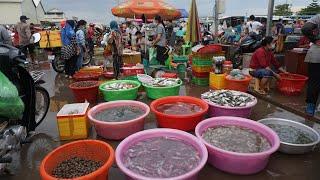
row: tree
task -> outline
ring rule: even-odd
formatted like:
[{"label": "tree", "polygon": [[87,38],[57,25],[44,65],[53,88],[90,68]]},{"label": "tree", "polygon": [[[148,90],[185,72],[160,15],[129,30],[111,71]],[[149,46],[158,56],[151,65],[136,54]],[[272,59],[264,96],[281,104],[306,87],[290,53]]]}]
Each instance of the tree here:
[{"label": "tree", "polygon": [[286,3],[284,4],[280,4],[275,6],[274,15],[279,16],[290,16],[294,13],[291,10],[291,5]]},{"label": "tree", "polygon": [[302,8],[300,12],[299,11],[299,15],[315,15],[319,13],[320,13],[320,9],[319,0],[312,0],[312,1],[306,8]]}]

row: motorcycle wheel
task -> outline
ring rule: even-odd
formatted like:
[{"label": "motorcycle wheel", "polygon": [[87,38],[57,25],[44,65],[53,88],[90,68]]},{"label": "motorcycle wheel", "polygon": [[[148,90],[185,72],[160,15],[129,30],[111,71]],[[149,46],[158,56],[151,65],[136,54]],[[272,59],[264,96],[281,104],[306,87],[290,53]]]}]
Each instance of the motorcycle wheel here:
[{"label": "motorcycle wheel", "polygon": [[63,73],[65,69],[65,63],[62,59],[60,55],[56,55],[54,60],[52,62],[52,66],[54,70],[58,73]]},{"label": "motorcycle wheel", "polygon": [[48,111],[50,103],[50,98],[49,94],[46,89],[40,86],[36,86],[35,88],[36,96],[36,100],[35,109],[36,107],[35,113],[35,117],[36,127],[40,125],[44,119]]},{"label": "motorcycle wheel", "polygon": [[84,56],[83,62],[83,66],[85,66],[89,65],[92,61],[93,57],[92,53],[88,52],[86,52]]}]

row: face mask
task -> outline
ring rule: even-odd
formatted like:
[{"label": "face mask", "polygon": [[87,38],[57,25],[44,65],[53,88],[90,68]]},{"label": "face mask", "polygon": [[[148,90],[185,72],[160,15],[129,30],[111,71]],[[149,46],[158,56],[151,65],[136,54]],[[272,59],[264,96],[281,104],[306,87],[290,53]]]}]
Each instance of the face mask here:
[{"label": "face mask", "polygon": [[271,45],[272,50],[274,50],[276,47],[276,45],[274,44]]}]

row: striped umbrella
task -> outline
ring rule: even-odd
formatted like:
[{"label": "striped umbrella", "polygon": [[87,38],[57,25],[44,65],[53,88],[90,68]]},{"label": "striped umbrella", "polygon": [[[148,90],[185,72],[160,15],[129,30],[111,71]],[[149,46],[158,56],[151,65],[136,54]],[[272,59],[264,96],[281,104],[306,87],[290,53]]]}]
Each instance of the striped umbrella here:
[{"label": "striped umbrella", "polygon": [[186,36],[185,40],[188,42],[190,42],[195,43],[200,41],[200,24],[199,19],[196,2],[195,0],[192,0],[191,7],[190,9],[188,22]]},{"label": "striped umbrella", "polygon": [[168,20],[179,19],[181,15],[180,11],[175,8],[172,6],[166,3],[162,0],[130,0],[120,5],[113,8],[112,9],[112,14],[119,17],[130,18],[141,18],[143,14],[148,19],[153,19],[156,15],[160,15],[164,20]]}]

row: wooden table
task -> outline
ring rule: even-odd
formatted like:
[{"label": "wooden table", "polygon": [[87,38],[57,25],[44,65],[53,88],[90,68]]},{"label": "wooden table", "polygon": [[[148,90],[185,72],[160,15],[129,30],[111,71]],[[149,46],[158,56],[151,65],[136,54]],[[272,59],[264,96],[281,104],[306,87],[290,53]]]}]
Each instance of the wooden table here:
[{"label": "wooden table", "polygon": [[285,65],[287,71],[291,73],[299,74],[307,76],[308,74],[307,65],[308,64],[304,62],[306,54],[306,52],[303,52],[291,50],[285,53],[285,61],[284,65]]}]

